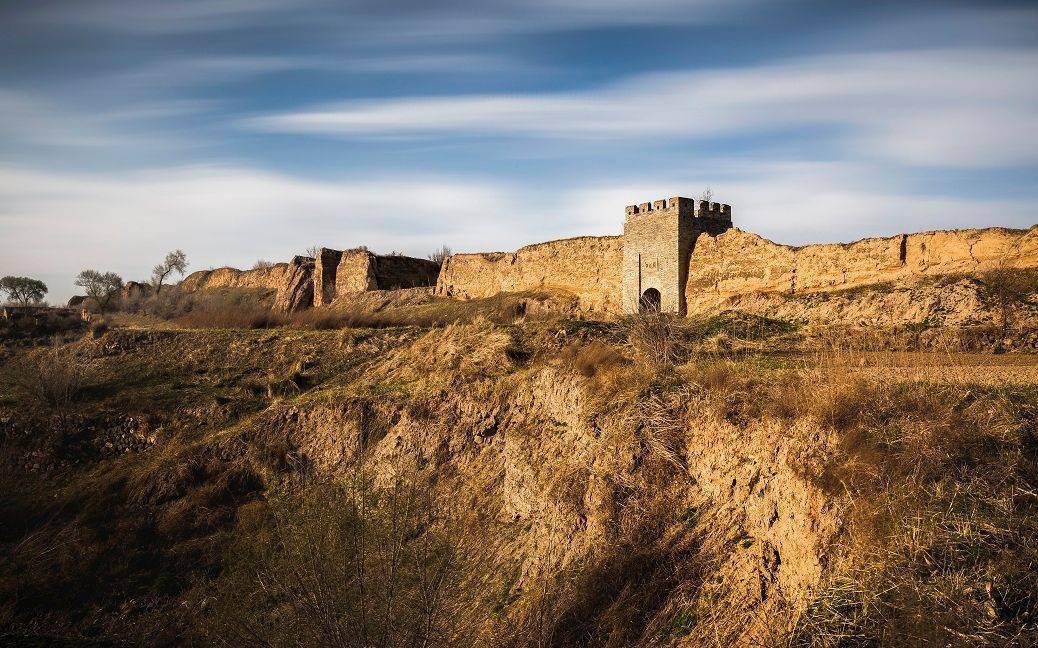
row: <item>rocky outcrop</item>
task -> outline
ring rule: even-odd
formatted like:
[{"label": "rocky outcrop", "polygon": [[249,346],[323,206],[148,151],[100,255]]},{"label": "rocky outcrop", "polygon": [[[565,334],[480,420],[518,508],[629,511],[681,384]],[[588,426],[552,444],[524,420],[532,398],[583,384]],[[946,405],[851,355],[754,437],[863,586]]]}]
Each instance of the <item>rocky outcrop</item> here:
[{"label": "rocky outcrop", "polygon": [[303,256],[295,256],[289,265],[284,280],[278,288],[273,307],[277,311],[289,313],[307,308],[314,302],[314,281],[315,259]]},{"label": "rocky outcrop", "polygon": [[489,297],[501,292],[517,292],[543,290],[568,292],[576,296],[581,309],[587,311],[614,312],[618,311],[621,292],[622,237],[579,237],[526,246],[512,253],[453,254],[444,263],[437,282],[436,295],[465,299]]}]

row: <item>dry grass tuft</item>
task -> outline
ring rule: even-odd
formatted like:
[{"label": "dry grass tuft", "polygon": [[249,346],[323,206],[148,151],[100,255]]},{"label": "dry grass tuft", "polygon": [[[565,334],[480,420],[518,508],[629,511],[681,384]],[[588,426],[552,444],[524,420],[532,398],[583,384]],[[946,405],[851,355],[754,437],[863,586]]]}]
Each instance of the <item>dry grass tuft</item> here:
[{"label": "dry grass tuft", "polygon": [[628,332],[628,344],[634,356],[643,361],[661,369],[671,367],[679,358],[684,346],[681,334],[681,321],[675,316],[663,313],[648,313],[628,318],[627,322]]},{"label": "dry grass tuft", "polygon": [[565,348],[562,353],[563,360],[576,372],[588,378],[592,378],[626,363],[627,359],[613,346],[599,341],[593,341],[585,345],[571,345]]}]

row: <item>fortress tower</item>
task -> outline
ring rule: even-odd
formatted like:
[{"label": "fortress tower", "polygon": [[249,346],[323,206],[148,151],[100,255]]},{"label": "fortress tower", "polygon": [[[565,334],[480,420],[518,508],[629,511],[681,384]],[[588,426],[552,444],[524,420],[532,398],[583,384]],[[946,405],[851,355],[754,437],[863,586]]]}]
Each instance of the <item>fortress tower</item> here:
[{"label": "fortress tower", "polygon": [[686,311],[685,300],[685,286],[689,268],[688,264],[696,240],[701,233],[719,234],[732,226],[731,209],[729,205],[678,197],[626,207],[623,245],[622,307],[624,313],[636,313],[642,310],[658,310],[662,312],[684,315]]}]

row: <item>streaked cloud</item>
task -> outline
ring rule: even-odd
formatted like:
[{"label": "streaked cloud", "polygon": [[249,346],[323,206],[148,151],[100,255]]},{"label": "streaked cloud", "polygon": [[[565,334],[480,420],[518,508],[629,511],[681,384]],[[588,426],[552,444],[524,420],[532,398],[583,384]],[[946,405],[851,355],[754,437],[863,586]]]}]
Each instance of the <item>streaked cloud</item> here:
[{"label": "streaked cloud", "polygon": [[532,223],[519,217],[521,198],[514,190],[496,184],[430,176],[402,176],[315,181],[267,171],[227,165],[198,165],[119,174],[59,173],[14,167],[0,167],[0,231],[4,232],[0,257],[0,275],[12,273],[49,276],[58,295],[68,297],[75,273],[86,267],[114,269],[130,280],[145,277],[151,264],[170,248],[180,247],[189,252],[194,268],[228,265],[249,267],[258,257],[284,261],[313,244],[348,247],[364,243],[379,252],[395,250],[422,256],[448,241],[457,248],[478,249],[511,243]]},{"label": "streaked cloud", "polygon": [[511,250],[530,243],[576,235],[621,233],[624,204],[700,191],[703,177],[710,177],[717,197],[734,205],[737,225],[787,243],[843,240],[869,235],[892,235],[905,230],[995,225],[1030,226],[1035,214],[1029,201],[908,194],[884,185],[876,170],[835,163],[773,163],[753,165],[736,160],[708,160],[709,172],[652,177],[639,174],[569,187],[544,188],[536,193],[524,187],[471,178],[413,175],[348,176],[319,181],[241,166],[221,165],[177,167],[114,175],[55,173],[15,167],[0,167],[0,229],[4,232],[0,274],[32,274],[50,282],[54,297],[71,296],[73,275],[85,267],[117,270],[128,279],[140,279],[169,248],[185,248],[195,269],[226,265],[249,267],[256,259],[285,260],[314,244],[343,247],[364,244],[378,251],[423,255],[445,243],[457,251]]},{"label": "streaked cloud", "polygon": [[374,0],[181,0],[174,2],[159,0],[135,0],[130,11],[123,0],[75,0],[25,8],[20,15],[33,24],[63,25],[117,32],[149,34],[182,34],[244,29],[258,24],[275,22],[282,27],[293,25],[318,31],[331,27],[340,32],[347,31],[363,38],[377,31],[383,39],[438,39],[465,36],[536,32],[618,25],[681,24],[695,23],[733,13],[764,0],[605,0],[598,2],[583,0],[406,0],[390,3]]},{"label": "streaked cloud", "polygon": [[498,94],[354,101],[308,107],[296,111],[250,118],[243,125],[259,130],[345,137],[401,136],[420,137],[472,134],[569,139],[706,138],[817,127],[827,128],[850,149],[907,164],[968,167],[1038,162],[1038,85],[1033,83],[1038,54],[1030,50],[938,50],[816,57],[742,69],[646,74],[590,91],[510,95]]}]

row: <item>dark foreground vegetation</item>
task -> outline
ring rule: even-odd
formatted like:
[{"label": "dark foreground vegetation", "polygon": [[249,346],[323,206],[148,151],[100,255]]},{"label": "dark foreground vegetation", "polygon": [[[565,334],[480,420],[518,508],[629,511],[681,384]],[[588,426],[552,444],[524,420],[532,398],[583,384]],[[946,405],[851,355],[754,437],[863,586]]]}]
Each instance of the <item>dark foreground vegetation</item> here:
[{"label": "dark foreground vegetation", "polygon": [[[65,336],[10,339],[0,353],[0,638],[12,644],[300,646],[710,646],[1035,645],[1038,630],[1038,380],[989,381],[969,364],[997,360],[964,355],[1003,334],[980,331],[816,329],[737,313],[684,321],[653,315],[608,323],[558,318],[544,295],[510,295],[469,303],[428,300],[282,316],[269,313],[259,295],[183,296],[167,286],[160,297]],[[997,356],[1035,370],[1025,355]]]}]

